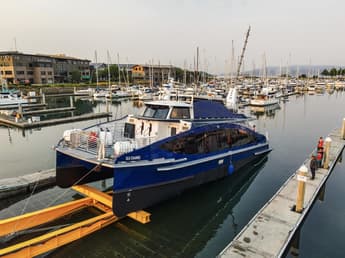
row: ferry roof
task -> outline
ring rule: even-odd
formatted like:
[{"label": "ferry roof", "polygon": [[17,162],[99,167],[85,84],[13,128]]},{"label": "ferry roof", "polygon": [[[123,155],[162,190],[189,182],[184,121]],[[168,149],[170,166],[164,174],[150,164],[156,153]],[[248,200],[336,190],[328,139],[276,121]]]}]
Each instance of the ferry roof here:
[{"label": "ferry roof", "polygon": [[207,100],[203,100],[199,99],[201,100],[194,100],[193,104],[194,108],[194,119],[204,119],[217,118],[238,119],[246,119],[247,117],[243,114],[234,113],[227,109],[223,104],[218,101]]},{"label": "ferry roof", "polygon": [[163,100],[159,100],[155,101],[145,102],[145,105],[152,105],[167,106],[184,107],[191,107],[192,105],[193,104],[179,101]]},{"label": "ferry roof", "polygon": [[225,107],[224,104],[218,101],[199,99],[194,99],[193,103],[189,103],[178,101],[165,100],[161,100],[146,102],[144,103],[147,105],[174,107],[189,107],[187,108],[193,107],[194,113],[194,119],[198,120],[203,119],[220,119],[218,118],[225,119],[249,119],[244,114],[234,113]]}]

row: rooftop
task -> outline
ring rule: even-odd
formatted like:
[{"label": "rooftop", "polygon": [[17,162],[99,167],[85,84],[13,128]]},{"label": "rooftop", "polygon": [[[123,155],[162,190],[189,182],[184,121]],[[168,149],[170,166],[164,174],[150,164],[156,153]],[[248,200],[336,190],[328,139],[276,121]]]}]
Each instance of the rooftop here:
[{"label": "rooftop", "polygon": [[44,57],[48,57],[56,59],[61,59],[78,60],[89,61],[91,60],[77,58],[75,57],[71,57],[64,54],[56,54],[52,55],[44,54],[33,54],[25,53],[17,51],[0,51],[0,56],[7,55],[16,55],[29,56]]}]

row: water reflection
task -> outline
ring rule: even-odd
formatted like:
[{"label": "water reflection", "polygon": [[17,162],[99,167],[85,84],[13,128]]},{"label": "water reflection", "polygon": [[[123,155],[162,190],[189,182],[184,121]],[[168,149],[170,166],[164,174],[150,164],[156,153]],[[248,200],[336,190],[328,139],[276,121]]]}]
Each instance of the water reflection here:
[{"label": "water reflection", "polygon": [[273,118],[272,119],[275,117],[276,110],[278,110],[280,109],[280,105],[279,104],[275,104],[273,105],[265,106],[259,107],[261,106],[251,106],[250,109],[251,114],[255,115],[257,119],[258,118],[262,116],[263,117]]},{"label": "water reflection", "polygon": [[133,101],[133,106],[139,108],[143,107],[144,106],[144,102],[140,100],[137,100]]}]

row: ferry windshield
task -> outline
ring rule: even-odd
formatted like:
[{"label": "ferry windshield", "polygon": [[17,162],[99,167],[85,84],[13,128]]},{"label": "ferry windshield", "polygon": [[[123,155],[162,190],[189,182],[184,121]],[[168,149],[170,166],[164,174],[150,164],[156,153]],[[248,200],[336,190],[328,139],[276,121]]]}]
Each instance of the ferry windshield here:
[{"label": "ferry windshield", "polygon": [[167,115],[169,111],[169,107],[167,106],[147,106],[144,112],[143,116],[146,117],[161,119],[166,119]]}]

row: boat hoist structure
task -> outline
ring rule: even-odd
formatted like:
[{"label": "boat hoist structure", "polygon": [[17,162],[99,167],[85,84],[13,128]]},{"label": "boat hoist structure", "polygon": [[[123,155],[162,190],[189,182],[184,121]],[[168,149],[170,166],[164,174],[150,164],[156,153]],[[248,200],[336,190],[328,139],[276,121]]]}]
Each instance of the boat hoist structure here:
[{"label": "boat hoist structure", "polygon": [[[112,197],[109,193],[105,193],[86,185],[72,186],[74,190],[86,196],[81,199],[72,201],[62,204],[8,219],[0,220],[0,237],[9,236],[25,230],[31,229],[58,219],[76,212],[88,207],[93,207],[103,213],[98,214],[93,217],[42,235],[7,247],[0,250],[0,257],[22,257],[33,257],[52,250],[77,240],[121,219],[113,214],[112,207]],[[138,211],[127,214],[127,216],[143,224],[150,222],[150,213],[143,211]]]}]

